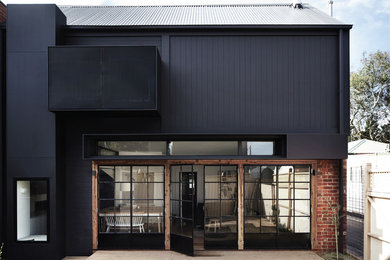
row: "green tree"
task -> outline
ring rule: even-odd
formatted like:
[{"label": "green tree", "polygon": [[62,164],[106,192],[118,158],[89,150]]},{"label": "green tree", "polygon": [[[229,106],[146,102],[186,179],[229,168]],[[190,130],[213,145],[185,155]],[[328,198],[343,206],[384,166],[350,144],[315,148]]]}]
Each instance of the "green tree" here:
[{"label": "green tree", "polygon": [[351,116],[350,120],[351,132],[351,140],[356,140],[364,138],[382,142],[390,142],[390,52],[378,51],[369,55],[363,54],[362,63],[362,67],[359,71],[351,73],[351,101],[350,106]]}]

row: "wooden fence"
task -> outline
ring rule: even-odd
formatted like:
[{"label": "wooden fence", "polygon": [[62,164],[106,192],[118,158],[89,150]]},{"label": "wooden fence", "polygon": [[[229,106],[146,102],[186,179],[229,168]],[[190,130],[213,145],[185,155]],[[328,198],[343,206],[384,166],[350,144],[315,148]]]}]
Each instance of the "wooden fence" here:
[{"label": "wooden fence", "polygon": [[390,260],[390,171],[371,171],[371,166],[369,163],[366,168],[365,190],[364,235],[364,260]]}]

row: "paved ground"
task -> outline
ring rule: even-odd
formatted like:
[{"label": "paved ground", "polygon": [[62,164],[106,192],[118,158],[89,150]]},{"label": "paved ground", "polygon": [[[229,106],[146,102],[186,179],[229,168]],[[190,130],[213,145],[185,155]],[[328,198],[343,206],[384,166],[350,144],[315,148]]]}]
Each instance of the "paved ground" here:
[{"label": "paved ground", "polygon": [[283,250],[279,251],[265,251],[267,250],[258,251],[197,251],[195,258],[186,256],[182,254],[171,251],[143,251],[133,250],[131,251],[98,251],[89,257],[67,257],[63,260],[123,260],[127,259],[136,260],[147,260],[151,259],[166,260],[172,260],[191,259],[202,260],[200,259],[209,260],[215,259],[224,260],[242,259],[249,260],[276,260],[280,259],[283,260],[323,260],[318,255],[311,251],[287,251]]}]

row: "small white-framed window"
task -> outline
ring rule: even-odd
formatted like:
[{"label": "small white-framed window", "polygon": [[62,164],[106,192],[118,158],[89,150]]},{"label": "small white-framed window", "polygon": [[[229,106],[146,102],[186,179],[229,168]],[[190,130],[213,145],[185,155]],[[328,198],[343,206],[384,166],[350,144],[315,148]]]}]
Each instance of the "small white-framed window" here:
[{"label": "small white-framed window", "polygon": [[49,215],[48,202],[48,179],[18,179],[16,182],[16,202],[17,224],[17,241],[22,242],[48,242],[48,219]]}]

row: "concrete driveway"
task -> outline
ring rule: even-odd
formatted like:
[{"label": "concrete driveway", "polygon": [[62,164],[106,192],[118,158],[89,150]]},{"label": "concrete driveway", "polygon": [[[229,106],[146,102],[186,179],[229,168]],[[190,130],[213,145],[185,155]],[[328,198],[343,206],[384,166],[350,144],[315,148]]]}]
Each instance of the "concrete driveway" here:
[{"label": "concrete driveway", "polygon": [[226,260],[241,259],[250,260],[254,259],[269,260],[324,260],[312,251],[291,251],[283,250],[273,251],[263,250],[259,251],[255,250],[251,251],[196,251],[195,257],[191,257],[171,251],[148,251],[132,250],[130,251],[98,251],[88,257],[67,257],[63,260],[123,260],[127,259],[136,260],[148,260],[152,259],[165,260],[198,259],[212,260],[213,259]]}]

